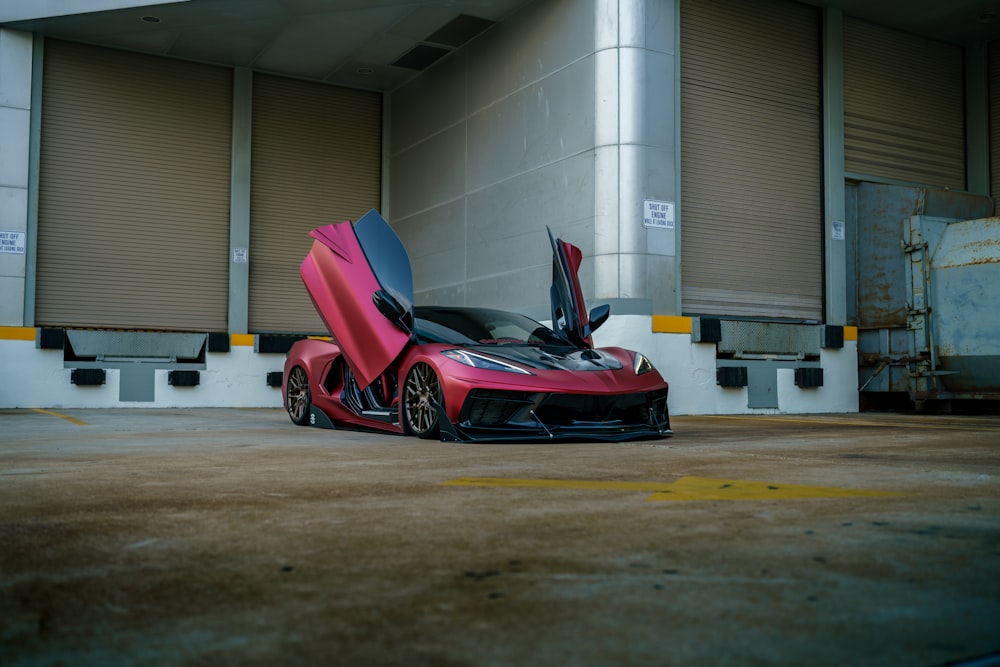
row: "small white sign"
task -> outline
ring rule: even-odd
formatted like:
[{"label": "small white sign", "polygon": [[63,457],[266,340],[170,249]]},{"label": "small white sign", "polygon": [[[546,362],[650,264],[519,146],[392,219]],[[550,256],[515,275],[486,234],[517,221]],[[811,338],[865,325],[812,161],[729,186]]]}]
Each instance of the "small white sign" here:
[{"label": "small white sign", "polygon": [[643,222],[644,227],[667,229],[673,230],[675,226],[675,221],[674,202],[644,199]]},{"label": "small white sign", "polygon": [[233,262],[237,264],[244,264],[248,263],[248,248],[233,248]]},{"label": "small white sign", "polygon": [[0,253],[11,254],[26,254],[26,232],[0,231]]},{"label": "small white sign", "polygon": [[27,232],[0,232],[0,253],[5,253],[9,255],[23,255],[28,244],[28,236]]},{"label": "small white sign", "polygon": [[832,226],[832,239],[841,241],[845,240],[845,223],[842,221],[833,221]]}]

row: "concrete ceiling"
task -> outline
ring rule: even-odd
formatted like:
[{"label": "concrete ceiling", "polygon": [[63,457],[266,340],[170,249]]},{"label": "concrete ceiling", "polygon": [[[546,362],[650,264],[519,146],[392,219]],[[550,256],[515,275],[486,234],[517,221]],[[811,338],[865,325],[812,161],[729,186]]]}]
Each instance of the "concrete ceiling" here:
[{"label": "concrete ceiling", "polygon": [[[416,75],[420,70],[393,64],[419,44],[439,55],[460,45],[461,39],[470,39],[491,22],[501,22],[533,0],[188,0],[181,2],[142,0],[147,6],[114,9],[126,3],[121,0],[90,0],[90,7],[108,7],[100,11],[40,18],[0,9],[0,24],[57,38],[201,62],[238,67],[371,90],[390,91]],[[846,14],[948,42],[966,44],[1000,39],[1000,2],[995,0],[809,0],[815,5],[841,7]],[[456,37],[437,32],[462,15],[484,19]],[[36,8],[35,14],[54,14],[55,0],[27,0],[19,6]]]},{"label": "concrete ceiling", "polygon": [[[3,21],[3,11],[0,7],[0,22],[7,27],[41,33],[54,38],[220,65],[251,68],[258,71],[372,90],[390,91],[420,71],[392,64],[422,43],[424,55],[446,52],[493,22],[501,22],[530,0],[191,0],[46,18]],[[459,16],[473,17],[487,21],[461,20]]]}]

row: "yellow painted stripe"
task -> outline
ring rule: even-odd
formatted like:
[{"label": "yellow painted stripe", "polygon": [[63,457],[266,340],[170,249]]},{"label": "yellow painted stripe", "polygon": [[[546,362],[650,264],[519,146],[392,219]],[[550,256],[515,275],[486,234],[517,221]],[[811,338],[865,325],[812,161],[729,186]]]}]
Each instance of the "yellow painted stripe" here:
[{"label": "yellow painted stripe", "polygon": [[692,318],[681,316],[653,315],[652,320],[652,331],[658,333],[692,333]]},{"label": "yellow painted stripe", "polygon": [[0,339],[11,340],[17,340],[34,341],[36,338],[36,330],[32,327],[13,327],[5,326],[0,328]]},{"label": "yellow painted stripe", "polygon": [[754,500],[823,498],[900,496],[905,494],[882,491],[796,485],[789,484],[693,477],[686,476],[680,479],[666,490],[657,492],[646,499],[650,501],[711,500]]},{"label": "yellow painted stripe", "polygon": [[568,480],[474,477],[465,477],[444,482],[443,486],[461,486],[523,488],[550,488],[596,490],[633,491],[651,493],[647,500],[652,501],[679,500],[745,500],[899,496],[904,494],[893,492],[795,485],[763,482],[685,476],[673,482],[632,482],[589,480]]},{"label": "yellow painted stripe", "polygon": [[252,334],[231,334],[231,346],[254,347],[255,336]]},{"label": "yellow painted stripe", "polygon": [[569,480],[475,477],[462,477],[442,483],[446,486],[508,487],[535,488],[556,488],[629,491],[652,492],[667,488],[671,483],[667,482],[633,482],[590,480]]},{"label": "yellow painted stripe", "polygon": [[845,341],[858,341],[858,328],[855,326],[844,326],[843,331],[843,337]]},{"label": "yellow painted stripe", "polygon": [[32,411],[52,416],[68,421],[74,424],[83,426],[90,425],[86,422],[70,416],[47,410],[36,408]]}]

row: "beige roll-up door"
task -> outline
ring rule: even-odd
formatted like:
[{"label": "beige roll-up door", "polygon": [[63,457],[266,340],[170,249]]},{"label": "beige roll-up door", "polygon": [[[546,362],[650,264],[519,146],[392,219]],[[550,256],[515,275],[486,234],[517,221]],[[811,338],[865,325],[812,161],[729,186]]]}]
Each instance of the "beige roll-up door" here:
[{"label": "beige roll-up door", "polygon": [[36,324],[53,326],[202,331],[226,331],[228,309],[228,260],[232,74],[231,70],[46,39],[44,60],[37,259]]},{"label": "beige roll-up door", "polygon": [[1000,214],[1000,42],[992,42],[989,47],[989,82],[990,148],[991,194],[994,200],[994,215]]},{"label": "beige roll-up door", "polygon": [[684,313],[805,319],[821,319],[823,280],[822,257],[821,124],[819,14],[817,8],[781,0],[682,0],[680,40],[681,82],[681,182],[682,296]]},{"label": "beige roll-up door", "polygon": [[965,159],[963,50],[959,47],[847,17],[844,24],[844,60],[845,170],[850,173],[958,189],[966,188]]},{"label": "beige roll-up door", "polygon": [[249,327],[252,332],[288,332],[319,333],[325,330],[299,277],[299,266],[311,246],[310,230],[329,223],[358,219],[371,208],[379,208],[381,164],[381,98],[380,94],[265,75],[254,76],[252,139]]}]

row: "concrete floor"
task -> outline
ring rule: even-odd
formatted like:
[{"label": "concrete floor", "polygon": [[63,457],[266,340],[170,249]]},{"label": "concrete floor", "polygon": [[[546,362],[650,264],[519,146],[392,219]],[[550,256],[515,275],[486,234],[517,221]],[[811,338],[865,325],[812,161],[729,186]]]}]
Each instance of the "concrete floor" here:
[{"label": "concrete floor", "polygon": [[673,440],[623,444],[455,445],[374,434],[294,427],[279,410],[0,410],[0,665],[342,664],[347,665],[939,665],[986,656],[969,664],[1000,664],[1000,418],[877,414],[812,417],[676,417]]}]

